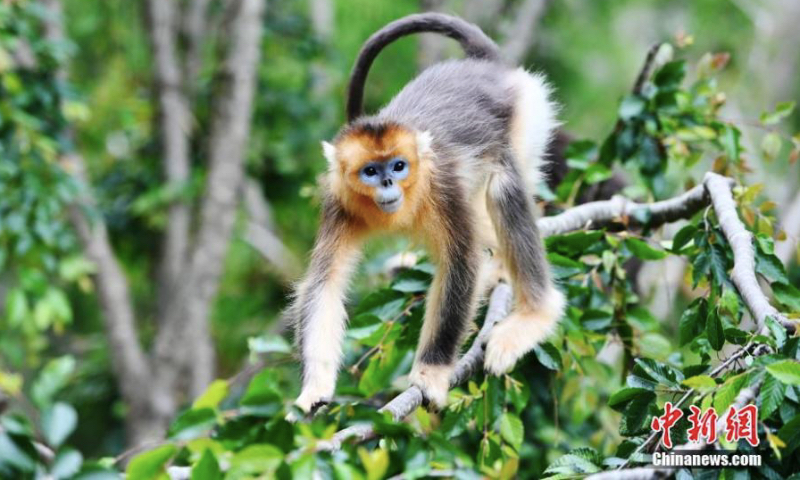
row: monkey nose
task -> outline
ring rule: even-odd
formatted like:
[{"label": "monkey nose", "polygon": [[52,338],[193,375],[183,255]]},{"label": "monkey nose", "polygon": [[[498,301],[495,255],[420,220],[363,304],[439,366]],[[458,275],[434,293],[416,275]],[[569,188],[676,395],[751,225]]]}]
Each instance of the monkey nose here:
[{"label": "monkey nose", "polygon": [[388,187],[393,185],[392,179],[388,178],[384,179],[381,181],[383,187]]}]

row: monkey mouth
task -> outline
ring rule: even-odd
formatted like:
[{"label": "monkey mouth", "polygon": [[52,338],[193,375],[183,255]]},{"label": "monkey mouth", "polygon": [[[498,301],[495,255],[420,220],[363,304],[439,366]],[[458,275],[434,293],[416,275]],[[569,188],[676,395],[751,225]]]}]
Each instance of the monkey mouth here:
[{"label": "monkey mouth", "polygon": [[378,206],[382,210],[387,213],[395,213],[399,208],[402,202],[402,197],[397,197],[391,200],[381,201],[377,201]]}]

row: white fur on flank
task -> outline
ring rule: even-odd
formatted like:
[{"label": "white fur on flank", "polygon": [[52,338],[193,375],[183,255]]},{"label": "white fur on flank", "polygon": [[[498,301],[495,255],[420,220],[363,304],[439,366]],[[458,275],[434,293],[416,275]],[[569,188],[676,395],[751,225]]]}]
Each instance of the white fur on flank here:
[{"label": "white fur on flank", "polygon": [[534,192],[541,179],[541,172],[544,156],[549,142],[559,124],[556,115],[558,110],[557,106],[551,99],[551,88],[546,81],[543,75],[529,72],[522,67],[509,74],[508,80],[512,87],[517,93],[517,98],[511,125],[511,143],[518,159],[522,163],[518,167],[525,177],[526,184],[530,192]]},{"label": "white fur on flank", "polygon": [[[308,412],[317,402],[333,400],[337,376],[342,356],[342,345],[346,327],[347,314],[343,302],[347,287],[347,283],[358,257],[352,252],[346,258],[338,259],[337,265],[332,269],[330,279],[317,299],[309,299],[313,304],[313,310],[303,332],[303,349],[301,353],[305,370],[302,391],[295,404],[304,411]],[[308,298],[303,291],[301,287],[300,299]]]},{"label": "white fur on flank", "polygon": [[495,375],[501,375],[511,370],[519,359],[554,332],[565,307],[566,303],[563,293],[551,286],[538,308],[534,310],[520,309],[516,310],[508,317],[496,325],[492,330],[487,344],[484,365],[486,370]]}]

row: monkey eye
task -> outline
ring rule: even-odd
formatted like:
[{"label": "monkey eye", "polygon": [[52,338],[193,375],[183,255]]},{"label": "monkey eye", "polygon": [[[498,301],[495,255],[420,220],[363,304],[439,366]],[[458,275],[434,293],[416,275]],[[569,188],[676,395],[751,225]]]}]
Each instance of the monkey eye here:
[{"label": "monkey eye", "polygon": [[395,163],[393,169],[394,172],[401,172],[405,169],[406,165],[407,164],[403,161],[399,161]]},{"label": "monkey eye", "polygon": [[364,176],[372,177],[378,174],[377,169],[373,166],[369,166],[363,169]]}]

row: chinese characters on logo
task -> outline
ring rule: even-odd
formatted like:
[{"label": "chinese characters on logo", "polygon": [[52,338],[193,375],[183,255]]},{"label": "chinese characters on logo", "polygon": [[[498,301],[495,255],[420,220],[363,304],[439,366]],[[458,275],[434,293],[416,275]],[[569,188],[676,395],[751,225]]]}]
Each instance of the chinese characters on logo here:
[{"label": "chinese characters on logo", "polygon": [[[733,405],[729,408],[725,420],[725,439],[729,442],[736,442],[742,438],[754,447],[758,445],[757,426],[758,410],[755,405],[748,405],[737,410]],[[691,412],[687,419],[691,425],[687,432],[689,441],[695,443],[703,441],[707,443],[714,443],[717,438],[717,427],[718,415],[714,408],[709,408],[704,414],[700,408],[693,405],[689,407]],[[664,414],[653,418],[651,424],[651,429],[656,432],[662,432],[661,443],[668,449],[673,447],[670,431],[679,419],[683,417],[683,413],[680,409],[673,406],[669,401],[664,404]]]}]

